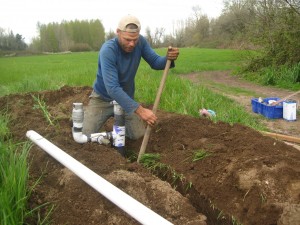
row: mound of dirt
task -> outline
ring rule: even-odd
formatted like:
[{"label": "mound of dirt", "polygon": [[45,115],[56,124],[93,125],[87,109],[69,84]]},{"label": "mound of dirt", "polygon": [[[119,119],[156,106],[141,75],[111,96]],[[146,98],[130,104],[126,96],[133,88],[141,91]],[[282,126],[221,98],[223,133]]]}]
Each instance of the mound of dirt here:
[{"label": "mound of dirt", "polygon": [[[79,144],[73,140],[71,130],[71,115],[73,102],[87,103],[91,87],[70,87],[66,86],[57,91],[49,91],[20,95],[10,95],[0,98],[0,107],[7,110],[11,117],[10,130],[15,141],[25,141],[27,130],[34,130],[86,166],[149,208],[174,224],[233,224],[241,223],[245,225],[256,224],[264,225],[279,224],[290,225],[300,224],[300,151],[278,140],[263,136],[259,132],[238,124],[232,126],[222,122],[214,123],[208,119],[198,118],[161,111],[158,112],[159,122],[152,130],[146,153],[160,153],[162,166],[152,173],[141,165],[124,158],[114,148],[93,143]],[[54,206],[51,216],[51,224],[140,224],[93,189],[34,144],[30,152],[30,184],[41,178],[30,199],[30,208],[46,203],[50,203],[40,209],[40,213],[44,215]],[[51,115],[55,118],[55,126],[49,125],[41,110],[34,107],[36,103],[31,95],[39,96],[45,102]],[[143,139],[141,139],[136,141],[126,140],[126,151],[138,153]],[[193,161],[194,153],[200,150],[206,151],[209,155],[201,160]],[[108,121],[106,128],[110,132],[112,121]],[[36,224],[34,217],[28,224]]]}]

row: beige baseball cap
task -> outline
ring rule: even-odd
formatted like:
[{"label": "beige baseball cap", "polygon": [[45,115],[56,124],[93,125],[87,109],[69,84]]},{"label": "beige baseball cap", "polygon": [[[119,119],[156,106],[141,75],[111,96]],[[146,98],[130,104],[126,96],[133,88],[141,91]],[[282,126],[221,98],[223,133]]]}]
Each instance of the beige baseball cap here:
[{"label": "beige baseball cap", "polygon": [[[118,25],[118,29],[121,29],[119,30],[132,33],[139,32],[141,29],[141,25],[139,20],[134,16],[130,15],[125,15],[127,16],[122,17]],[[130,24],[133,24],[137,26],[137,28],[135,29],[130,28],[126,27]]]}]

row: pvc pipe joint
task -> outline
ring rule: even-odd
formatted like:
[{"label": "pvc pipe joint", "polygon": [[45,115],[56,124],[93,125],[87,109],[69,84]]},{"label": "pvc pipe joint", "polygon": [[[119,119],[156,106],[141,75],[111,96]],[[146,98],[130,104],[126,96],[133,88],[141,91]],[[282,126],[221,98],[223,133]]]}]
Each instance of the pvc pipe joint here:
[{"label": "pvc pipe joint", "polygon": [[114,105],[114,119],[115,121],[113,127],[113,131],[109,132],[95,133],[90,135],[89,137],[82,133],[84,117],[83,103],[73,103],[72,118],[73,123],[72,132],[73,138],[76,142],[81,144],[86,143],[90,141],[95,142],[106,145],[111,144],[116,147],[116,148],[122,156],[125,156],[125,114],[123,109],[115,100],[110,103]]}]

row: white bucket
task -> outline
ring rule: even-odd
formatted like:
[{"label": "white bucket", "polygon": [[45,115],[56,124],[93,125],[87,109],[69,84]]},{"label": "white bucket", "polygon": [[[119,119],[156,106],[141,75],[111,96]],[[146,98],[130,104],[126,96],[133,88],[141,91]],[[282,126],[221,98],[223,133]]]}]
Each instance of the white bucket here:
[{"label": "white bucket", "polygon": [[288,99],[283,102],[283,118],[289,121],[295,121],[296,119],[296,113],[297,105],[295,100],[292,100]]}]

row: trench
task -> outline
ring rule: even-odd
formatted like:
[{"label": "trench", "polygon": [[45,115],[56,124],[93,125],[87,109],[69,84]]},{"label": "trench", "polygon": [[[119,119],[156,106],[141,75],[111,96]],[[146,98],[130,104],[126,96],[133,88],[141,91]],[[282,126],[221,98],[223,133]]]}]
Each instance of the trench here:
[{"label": "trench", "polygon": [[200,193],[195,189],[193,185],[190,185],[189,181],[184,179],[178,179],[174,180],[174,174],[176,171],[167,167],[160,167],[153,170],[148,168],[152,174],[163,181],[167,182],[178,192],[183,196],[187,198],[195,209],[200,213],[204,214],[207,218],[207,225],[229,225],[242,224],[238,222],[234,216],[224,212],[222,209],[217,208],[214,204],[204,193]]}]

